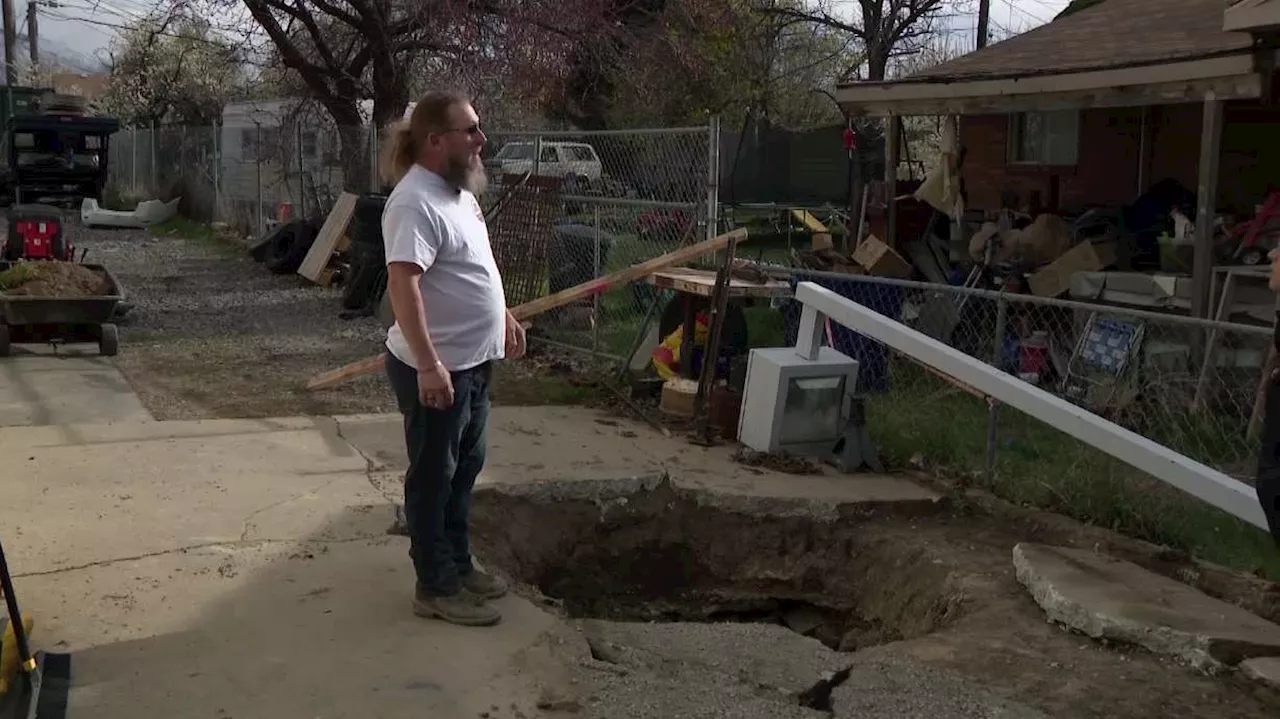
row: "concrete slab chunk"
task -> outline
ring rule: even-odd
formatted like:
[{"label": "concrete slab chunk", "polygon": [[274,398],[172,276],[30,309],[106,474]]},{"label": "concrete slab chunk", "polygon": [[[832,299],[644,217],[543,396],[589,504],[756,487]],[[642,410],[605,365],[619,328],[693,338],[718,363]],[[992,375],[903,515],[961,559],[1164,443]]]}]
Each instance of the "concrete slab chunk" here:
[{"label": "concrete slab chunk", "polygon": [[1239,665],[1243,674],[1249,678],[1262,683],[1273,689],[1280,690],[1280,656],[1273,657],[1262,657],[1246,660]]},{"label": "concrete slab chunk", "polygon": [[1018,580],[1027,588],[1051,621],[1060,623],[1092,637],[1136,644],[1158,654],[1170,655],[1204,671],[1217,671],[1250,658],[1280,654],[1280,627],[1240,608],[1212,598],[1188,586],[1146,570],[1134,564],[1089,551],[1022,543],[1014,547],[1013,560]]}]

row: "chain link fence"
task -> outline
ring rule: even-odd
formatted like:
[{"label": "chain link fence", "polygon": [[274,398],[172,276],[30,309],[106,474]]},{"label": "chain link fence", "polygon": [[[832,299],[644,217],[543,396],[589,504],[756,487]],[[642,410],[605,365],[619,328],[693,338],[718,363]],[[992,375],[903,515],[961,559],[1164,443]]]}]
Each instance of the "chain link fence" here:
[{"label": "chain link fence", "polygon": [[[589,132],[491,131],[483,157],[491,183],[481,199],[487,208],[504,192],[504,180],[532,173],[518,201],[505,209],[490,231],[512,305],[579,284],[710,236],[718,221],[718,122],[707,126]],[[203,127],[124,128],[111,141],[105,204],[112,209],[131,210],[140,200],[181,196],[180,214],[196,221],[224,223],[252,237],[290,217],[324,217],[344,187],[376,188],[379,137],[367,127],[339,128],[301,116],[284,118],[278,126],[259,122]],[[621,357],[631,344],[653,295],[645,286],[617,288],[548,314],[539,324],[539,339],[608,358]]]},{"label": "chain link fence", "polygon": [[[1270,327],[1233,324],[1026,295],[816,271],[793,271],[793,282],[811,281],[1193,459],[1252,485],[1260,444],[1262,381],[1272,360]],[[833,323],[827,335],[832,346],[860,361],[858,391],[866,397],[868,428],[892,465],[924,468],[984,487],[1015,503],[1046,508],[1160,543],[1187,549],[1228,565],[1280,572],[1280,557],[1265,534],[1032,417],[1005,406],[887,346]],[[791,300],[782,311],[785,342],[795,342],[801,307]]]},{"label": "chain link fence", "polygon": [[[531,256],[536,262],[505,267],[509,305],[568,288],[709,237],[716,226],[718,182],[716,151],[717,127],[697,127],[588,132],[490,132],[484,158],[493,185],[485,198],[490,201],[504,191],[501,181],[529,173],[557,190],[544,196],[553,204],[544,246]],[[617,361],[630,349],[654,294],[646,285],[633,285],[609,290],[547,314],[537,325],[540,339]],[[526,245],[541,238],[530,235],[526,221],[508,236],[497,227],[495,249],[502,259],[504,242]],[[519,268],[538,267],[536,278]]]}]

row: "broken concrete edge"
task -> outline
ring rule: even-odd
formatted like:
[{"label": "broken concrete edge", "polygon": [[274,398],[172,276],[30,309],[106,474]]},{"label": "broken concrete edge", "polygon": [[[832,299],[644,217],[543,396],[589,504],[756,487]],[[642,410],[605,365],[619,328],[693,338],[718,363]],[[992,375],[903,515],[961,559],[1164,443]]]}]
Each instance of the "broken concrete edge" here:
[{"label": "broken concrete edge", "polygon": [[1240,673],[1247,678],[1260,683],[1272,690],[1280,691],[1280,656],[1274,657],[1260,657],[1244,660],[1239,666]]},{"label": "broken concrete edge", "polygon": [[[1208,634],[1169,627],[1152,620],[1146,622],[1125,617],[1117,617],[1091,610],[1075,599],[1066,596],[1055,581],[1043,577],[1031,555],[1040,552],[1079,552],[1083,550],[1020,542],[1011,550],[1016,577],[1046,614],[1047,621],[1063,626],[1089,637],[1143,648],[1154,653],[1171,657],[1207,674],[1220,674],[1243,661],[1269,649],[1262,645],[1248,646],[1241,642],[1221,639]],[[1104,555],[1111,562],[1131,564],[1127,561]],[[1132,564],[1135,569],[1144,572],[1148,571]],[[1160,577],[1170,582],[1177,582],[1172,578]],[[1183,584],[1191,592],[1199,591]]]},{"label": "broken concrete edge", "polygon": [[[957,499],[957,505],[970,507],[990,516],[1044,530],[1041,535],[1075,535],[1077,540],[1066,542],[1063,546],[1088,547],[1134,564],[1154,573],[1187,584],[1212,597],[1240,607],[1269,621],[1280,624],[1280,603],[1268,597],[1280,596],[1280,583],[1196,557],[1187,552],[1124,534],[1045,509],[1017,505],[980,488],[966,486]],[[907,478],[939,491],[945,491],[945,481],[920,473],[904,473]]]},{"label": "broken concrete edge", "polygon": [[746,516],[778,518],[797,517],[815,521],[830,522],[879,514],[933,513],[947,505],[941,497],[917,500],[869,501],[806,498],[743,494],[713,489],[684,486],[665,471],[610,478],[589,479],[544,480],[510,483],[494,482],[479,484],[475,489],[475,497],[480,500],[485,494],[498,493],[508,497],[559,502],[582,502],[594,504],[604,513],[626,505],[632,497],[663,491],[670,492],[674,498],[691,502],[696,506]]}]

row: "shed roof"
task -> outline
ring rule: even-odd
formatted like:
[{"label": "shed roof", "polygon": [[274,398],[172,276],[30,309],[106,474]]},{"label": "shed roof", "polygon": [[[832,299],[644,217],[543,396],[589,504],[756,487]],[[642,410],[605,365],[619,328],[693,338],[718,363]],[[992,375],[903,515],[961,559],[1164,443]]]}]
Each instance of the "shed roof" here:
[{"label": "shed roof", "polygon": [[988,80],[1082,71],[1101,70],[1198,59],[1239,53],[1251,49],[1253,39],[1249,34],[1223,31],[1224,13],[1234,0],[1104,0],[1097,5],[1076,12],[1038,28],[901,79],[897,83]]}]

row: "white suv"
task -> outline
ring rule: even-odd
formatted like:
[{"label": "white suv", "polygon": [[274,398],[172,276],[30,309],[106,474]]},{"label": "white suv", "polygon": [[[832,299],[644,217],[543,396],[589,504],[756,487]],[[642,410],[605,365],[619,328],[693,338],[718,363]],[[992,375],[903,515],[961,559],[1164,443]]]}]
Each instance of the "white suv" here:
[{"label": "white suv", "polygon": [[[603,170],[601,161],[593,146],[587,143],[543,140],[541,144],[541,155],[536,165],[536,174],[541,176],[558,177],[583,184],[598,182],[602,178]],[[535,143],[531,141],[518,141],[505,144],[496,155],[485,163],[488,169],[505,173],[518,174],[535,170],[534,155]]]}]

